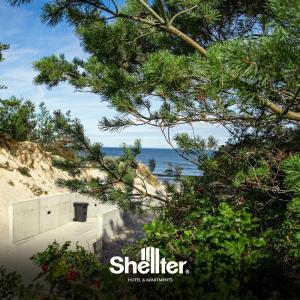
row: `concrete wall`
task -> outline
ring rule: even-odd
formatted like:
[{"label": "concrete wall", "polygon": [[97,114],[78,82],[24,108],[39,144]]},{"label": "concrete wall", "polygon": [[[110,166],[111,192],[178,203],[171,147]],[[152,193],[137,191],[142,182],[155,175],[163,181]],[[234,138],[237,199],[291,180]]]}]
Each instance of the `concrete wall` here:
[{"label": "concrete wall", "polygon": [[72,209],[70,204],[71,198],[71,194],[64,194],[52,196],[48,198],[39,198],[38,200],[40,205],[39,210],[40,217],[39,226],[40,228],[39,233],[45,232],[63,225],[71,221],[72,219]]},{"label": "concrete wall", "polygon": [[[21,239],[22,235],[27,237],[36,235],[36,231],[43,232],[53,229],[70,221],[73,217],[73,207],[70,203],[70,199],[76,199],[76,194],[67,193],[61,194],[42,197],[19,201],[13,201],[4,205],[0,205],[0,239],[1,241],[9,240],[14,234],[16,239]],[[2,204],[1,201],[1,194],[0,197],[0,204]],[[25,218],[27,222],[23,222]]]},{"label": "concrete wall", "polygon": [[10,203],[8,210],[9,228],[9,240],[13,242],[19,242],[56,228],[73,221],[74,215],[74,202],[80,202],[89,203],[87,218],[98,218],[97,224],[101,224],[97,231],[100,237],[105,232],[108,236],[112,236],[116,226],[122,226],[122,219],[120,211],[113,205],[99,203],[98,201],[76,193],[64,193],[66,194],[61,194],[35,198],[23,201],[14,202]]},{"label": "concrete wall", "polygon": [[71,221],[72,212],[71,211],[71,198],[72,196],[69,192],[64,194],[61,194],[43,197],[35,198],[23,201],[11,202],[8,209],[9,223],[9,239],[14,242],[17,242],[34,236],[41,233],[54,229]]},{"label": "concrete wall", "polygon": [[124,224],[124,222],[121,210],[115,207],[110,209],[105,212],[100,213],[97,215],[98,231],[98,237],[104,237],[105,235],[110,238],[111,238],[120,233]]},{"label": "concrete wall", "polygon": [[9,236],[11,241],[19,241],[25,238],[28,238],[38,234],[40,231],[40,209],[39,211],[40,204],[38,200],[34,199],[34,200],[12,203],[9,207]]},{"label": "concrete wall", "polygon": [[124,229],[124,218],[123,214],[121,210],[113,206],[109,207],[107,207],[106,210],[102,211],[103,212],[97,214],[97,236],[96,249],[94,249],[98,252],[102,250],[103,246],[104,245],[116,236],[120,234]]},{"label": "concrete wall", "polygon": [[8,226],[9,221],[8,216],[8,207],[6,202],[5,201],[1,201],[1,190],[0,192],[0,240],[7,240],[9,235],[8,232],[9,224]]}]

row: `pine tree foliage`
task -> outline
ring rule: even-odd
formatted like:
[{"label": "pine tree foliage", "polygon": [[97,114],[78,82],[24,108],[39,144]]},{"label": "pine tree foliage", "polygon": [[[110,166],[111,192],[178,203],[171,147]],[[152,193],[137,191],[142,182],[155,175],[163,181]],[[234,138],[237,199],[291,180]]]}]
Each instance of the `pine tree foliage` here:
[{"label": "pine tree foliage", "polygon": [[293,155],[288,158],[282,163],[282,168],[286,175],[285,179],[286,181],[286,185],[295,193],[300,196],[300,156],[298,155]]},{"label": "pine tree foliage", "polygon": [[282,168],[285,174],[286,174],[285,179],[285,183],[290,190],[294,193],[294,197],[288,206],[289,211],[293,214],[298,218],[300,217],[300,155],[299,157],[298,153],[287,158],[282,164]]},{"label": "pine tree foliage", "polygon": [[0,62],[3,61],[4,57],[3,59],[3,52],[2,54],[3,50],[7,50],[8,49],[8,45],[1,43],[0,44]]},{"label": "pine tree foliage", "polygon": [[0,130],[2,134],[8,134],[12,138],[17,141],[24,141],[30,139],[33,129],[35,126],[35,111],[34,104],[30,101],[22,101],[14,97],[10,99],[6,100],[0,100]]},{"label": "pine tree foliage", "polygon": [[[147,186],[149,174],[141,174],[138,168],[137,155],[140,154],[141,148],[139,139],[131,146],[123,145],[123,153],[120,157],[114,158],[108,158],[102,148],[102,145],[97,143],[93,144],[86,136],[82,125],[78,119],[69,119],[61,114],[57,116],[57,123],[62,132],[69,138],[69,147],[81,153],[76,160],[69,161],[59,159],[54,161],[54,165],[67,171],[75,178],[69,180],[61,179],[57,182],[59,186],[68,188],[71,190],[96,198],[102,202],[106,202],[115,203],[126,210],[137,211],[147,208],[157,206],[150,202],[156,201],[163,203],[167,203],[170,201],[169,197],[159,190],[154,193],[148,191]],[[103,173],[103,176],[86,180],[79,179],[78,176],[83,169],[90,169],[90,168],[98,170]],[[139,180],[140,185],[136,185],[136,180]]]},{"label": "pine tree foliage", "polygon": [[[59,1],[46,3],[43,13],[43,20],[53,26],[64,19],[74,26],[83,47],[91,56],[85,61],[75,59],[70,62],[63,57],[52,56],[41,60],[34,65],[39,72],[35,82],[53,87],[66,80],[78,90],[87,90],[100,95],[120,114],[125,114],[132,121],[125,124],[146,124],[170,126],[180,123],[199,121],[228,125],[237,124],[250,127],[259,119],[262,128],[275,119],[285,119],[299,122],[300,116],[298,110],[299,94],[299,59],[299,6],[296,2],[291,11],[288,1],[245,1],[234,3],[230,1],[155,1],[151,4],[144,1],[129,1],[123,6],[113,8],[112,1]],[[107,119],[103,120],[103,128],[123,127],[123,123],[113,118],[109,124]],[[15,5],[23,1],[13,1]]]}]

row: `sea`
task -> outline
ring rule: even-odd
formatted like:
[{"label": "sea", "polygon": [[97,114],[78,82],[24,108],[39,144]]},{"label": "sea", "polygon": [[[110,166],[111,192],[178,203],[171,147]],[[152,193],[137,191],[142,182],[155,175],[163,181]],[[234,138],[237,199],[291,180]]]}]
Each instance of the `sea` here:
[{"label": "sea", "polygon": [[[141,162],[146,165],[149,165],[149,160],[155,160],[156,164],[155,168],[153,173],[162,179],[168,180],[171,177],[166,174],[166,169],[169,169],[171,165],[173,169],[178,167],[182,169],[182,176],[201,176],[202,172],[196,165],[184,159],[179,155],[172,149],[143,148],[138,156],[137,155],[137,160]],[[113,157],[117,157],[123,154],[122,148],[105,147],[103,148],[105,155]]]}]

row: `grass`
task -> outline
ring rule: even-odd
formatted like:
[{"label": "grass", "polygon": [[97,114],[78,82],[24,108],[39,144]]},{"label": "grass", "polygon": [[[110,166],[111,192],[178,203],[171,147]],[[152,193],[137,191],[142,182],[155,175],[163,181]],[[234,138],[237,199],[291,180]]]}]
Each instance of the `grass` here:
[{"label": "grass", "polygon": [[137,169],[138,173],[150,184],[155,187],[157,187],[159,185],[159,181],[157,177],[152,174],[151,173],[148,167],[143,164],[139,163]]},{"label": "grass", "polygon": [[10,171],[13,171],[13,168],[10,166],[8,161],[6,161],[5,164],[0,164],[0,168]]},{"label": "grass", "polygon": [[9,185],[14,186],[15,186],[14,182],[11,180],[9,180],[8,183]]},{"label": "grass", "polygon": [[31,175],[28,168],[26,167],[20,167],[16,169],[20,172],[18,173],[22,174],[24,176],[31,177]]}]

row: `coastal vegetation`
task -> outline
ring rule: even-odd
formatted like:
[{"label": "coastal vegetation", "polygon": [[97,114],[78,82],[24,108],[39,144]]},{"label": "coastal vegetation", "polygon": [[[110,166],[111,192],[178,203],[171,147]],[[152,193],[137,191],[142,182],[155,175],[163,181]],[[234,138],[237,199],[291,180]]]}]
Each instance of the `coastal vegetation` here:
[{"label": "coastal vegetation", "polygon": [[[163,191],[150,191],[134,184],[139,175],[137,157],[141,150],[141,141],[123,148],[123,155],[116,159],[105,159],[101,144],[90,143],[79,120],[57,113],[55,127],[68,141],[68,148],[86,154],[56,162],[56,166],[68,171],[73,178],[59,180],[58,185],[93,197],[103,202],[113,202],[123,209],[135,212],[154,208],[160,215],[151,223],[144,226],[145,238],[123,249],[124,254],[138,261],[140,249],[147,246],[158,247],[166,260],[187,261],[188,274],[173,275],[173,283],[130,283],[125,276],[112,275],[105,266],[100,265],[90,253],[78,246],[75,252],[66,245],[51,244],[45,251],[34,256],[33,261],[41,267],[40,278],[47,283],[43,289],[38,283],[25,288],[15,276],[0,269],[1,279],[9,289],[0,289],[0,295],[17,295],[22,299],[120,299],[299,299],[300,261],[300,111],[299,107],[300,77],[300,4],[298,0],[237,1],[217,0],[211,1],[201,0],[155,1],[131,0],[120,6],[114,1],[84,0],[58,0],[46,2],[41,19],[52,26],[66,20],[73,27],[89,57],[68,61],[63,55],[46,57],[33,64],[38,73],[34,82],[53,88],[66,81],[78,91],[87,91],[101,96],[117,114],[111,120],[105,117],[98,123],[101,129],[112,131],[132,126],[152,125],[159,128],[166,140],[179,154],[199,167],[204,172],[202,177],[186,177],[177,169],[167,171],[175,177],[175,182],[166,182]],[[170,130],[180,124],[193,127],[195,123],[219,124],[227,129],[231,136],[226,145],[220,146],[214,138],[202,139],[195,130],[193,135],[182,133],[172,137]],[[85,166],[92,166],[105,174],[104,179],[94,178],[82,180],[73,177]],[[29,127],[18,124],[17,129],[25,136]],[[14,6],[32,1],[10,0]],[[156,162],[150,161],[149,170],[153,172]],[[145,199],[150,200],[154,207],[145,206]],[[40,138],[44,133],[36,134],[31,134]],[[215,155],[207,155],[213,149]],[[140,177],[142,184],[147,179]]]},{"label": "coastal vegetation", "polygon": [[10,99],[0,100],[0,129],[1,135],[10,137],[14,142],[32,141],[47,146],[59,140],[63,140],[58,129],[57,124],[59,116],[62,114],[59,110],[51,114],[43,102],[36,108],[33,102],[29,100],[24,101],[24,100],[11,97]]}]

